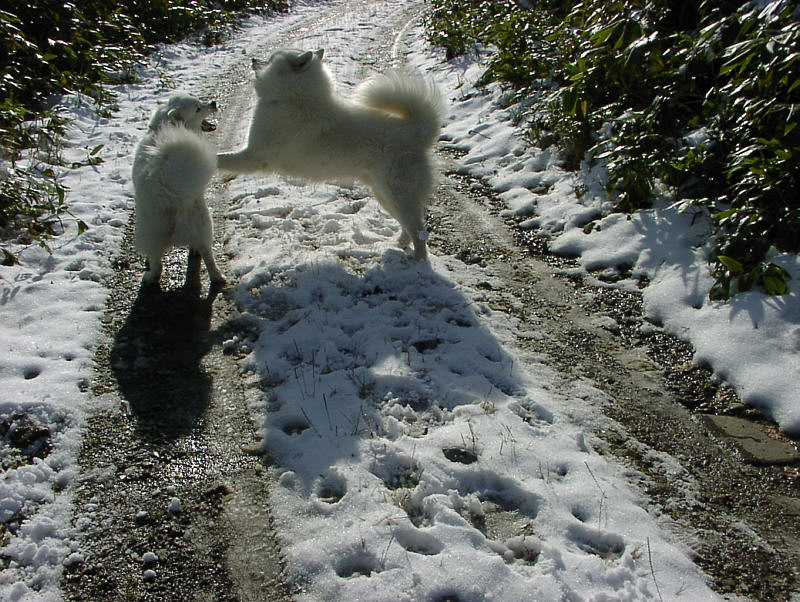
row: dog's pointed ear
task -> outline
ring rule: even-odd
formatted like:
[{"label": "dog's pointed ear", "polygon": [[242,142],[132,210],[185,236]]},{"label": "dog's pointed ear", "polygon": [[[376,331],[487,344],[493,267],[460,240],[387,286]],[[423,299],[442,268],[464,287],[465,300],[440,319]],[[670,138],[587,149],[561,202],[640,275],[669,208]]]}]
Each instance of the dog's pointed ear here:
[{"label": "dog's pointed ear", "polygon": [[167,117],[170,122],[175,123],[182,123],[183,121],[179,109],[172,107],[167,112]]},{"label": "dog's pointed ear", "polygon": [[314,52],[314,53],[318,60],[321,61],[323,57],[324,53],[324,49],[322,48],[321,48]]},{"label": "dog's pointed ear", "polygon": [[265,67],[267,63],[264,61],[253,56],[252,61],[252,69],[256,72],[260,71],[263,67]]},{"label": "dog's pointed ear", "polygon": [[289,56],[289,62],[293,71],[298,72],[305,71],[310,67],[314,54],[312,51],[307,51],[297,57]]}]

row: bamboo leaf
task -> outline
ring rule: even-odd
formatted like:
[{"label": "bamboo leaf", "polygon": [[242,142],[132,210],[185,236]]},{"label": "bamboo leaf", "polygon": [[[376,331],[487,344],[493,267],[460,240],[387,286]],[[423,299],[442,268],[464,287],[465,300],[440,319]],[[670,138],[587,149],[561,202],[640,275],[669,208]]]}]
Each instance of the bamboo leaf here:
[{"label": "bamboo leaf", "polygon": [[744,270],[743,264],[737,260],[729,256],[719,255],[718,259],[732,274],[737,275],[742,274]]}]

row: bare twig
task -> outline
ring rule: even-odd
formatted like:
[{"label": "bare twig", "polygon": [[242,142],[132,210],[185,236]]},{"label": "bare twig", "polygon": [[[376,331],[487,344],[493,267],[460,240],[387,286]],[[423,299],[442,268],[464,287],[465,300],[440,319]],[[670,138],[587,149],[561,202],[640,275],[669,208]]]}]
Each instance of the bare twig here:
[{"label": "bare twig", "polygon": [[334,430],[332,424],[328,406],[326,394],[323,392],[322,396],[325,410],[328,422],[329,422],[329,430]]},{"label": "bare twig", "polygon": [[653,579],[656,590],[660,601],[663,602],[663,598],[660,591],[656,578],[652,560],[650,541],[649,537],[646,538],[647,545],[648,557],[651,575]]},{"label": "bare twig", "polygon": [[601,498],[599,504],[598,524],[598,528],[600,528],[601,524],[603,509],[604,502],[607,497],[606,493],[593,473],[591,469],[588,464],[585,460],[584,463],[588,470],[590,475],[601,493]]},{"label": "bare twig", "polygon": [[302,406],[298,406],[309,425],[320,438],[322,438],[321,434],[314,425],[310,419],[306,412]]},{"label": "bare twig", "polygon": [[379,566],[381,570],[385,570],[385,565],[387,558],[389,549],[391,545],[394,540],[394,534],[392,534],[386,547],[383,552],[383,553],[379,562]]}]

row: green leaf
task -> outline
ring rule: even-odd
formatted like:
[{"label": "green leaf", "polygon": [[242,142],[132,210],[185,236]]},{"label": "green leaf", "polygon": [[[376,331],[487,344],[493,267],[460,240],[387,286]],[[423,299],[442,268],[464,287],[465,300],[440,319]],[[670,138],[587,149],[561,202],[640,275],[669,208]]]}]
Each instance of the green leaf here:
[{"label": "green leaf", "polygon": [[734,275],[742,274],[744,271],[743,264],[737,260],[729,256],[724,255],[720,255],[716,258]]},{"label": "green leaf", "polygon": [[721,220],[729,218],[734,215],[740,211],[737,209],[733,208],[724,211],[713,214],[713,219]]},{"label": "green leaf", "polygon": [[712,287],[709,292],[709,297],[711,300],[726,301],[730,298],[730,280],[726,278],[719,278]]},{"label": "green leaf", "polygon": [[789,290],[787,283],[782,278],[771,275],[764,275],[763,282],[767,293],[771,295],[780,295],[787,294]]},{"label": "green leaf", "polygon": [[616,32],[619,27],[619,23],[615,23],[611,25],[602,29],[592,36],[591,40],[596,46],[600,46],[606,43],[611,36]]}]

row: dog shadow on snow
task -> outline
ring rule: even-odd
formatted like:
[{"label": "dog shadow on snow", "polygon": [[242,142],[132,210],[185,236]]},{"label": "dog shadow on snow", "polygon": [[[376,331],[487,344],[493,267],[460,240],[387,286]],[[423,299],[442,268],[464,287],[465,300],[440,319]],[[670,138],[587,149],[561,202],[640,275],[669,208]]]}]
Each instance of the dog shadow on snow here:
[{"label": "dog shadow on snow", "polygon": [[182,287],[164,290],[151,286],[141,286],[124,323],[116,333],[110,353],[110,365],[122,398],[127,401],[137,422],[137,429],[142,437],[149,440],[172,440],[188,434],[195,428],[210,402],[212,379],[202,365],[202,361],[221,336],[210,328],[213,302],[219,291],[213,289],[206,295],[201,295],[200,286],[194,281]]},{"label": "dog shadow on snow", "polygon": [[[334,467],[341,459],[348,461],[364,453],[363,442],[375,439],[381,442],[369,469],[392,489],[416,469],[413,454],[403,450],[403,432],[414,438],[453,420],[453,410],[460,406],[499,403],[508,396],[518,398],[520,419],[553,421],[550,411],[530,401],[526,385],[515,368],[514,360],[490,330],[480,314],[486,310],[453,282],[426,264],[410,264],[389,251],[378,265],[355,274],[336,261],[296,265],[263,283],[258,274],[251,274],[252,281],[239,284],[253,294],[246,310],[259,320],[260,338],[254,345],[251,363],[264,367],[261,374],[264,397],[266,449],[276,462],[295,472],[305,491],[326,499],[331,489],[347,488]],[[454,436],[451,445],[463,447],[464,439]],[[465,422],[461,430],[469,441],[469,429]],[[453,454],[459,463],[469,454]]]}]

